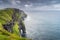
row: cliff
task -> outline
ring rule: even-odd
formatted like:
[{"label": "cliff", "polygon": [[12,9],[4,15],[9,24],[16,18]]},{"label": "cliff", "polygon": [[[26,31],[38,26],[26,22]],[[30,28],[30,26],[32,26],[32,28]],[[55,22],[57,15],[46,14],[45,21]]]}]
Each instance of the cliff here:
[{"label": "cliff", "polygon": [[[4,8],[6,9],[1,9],[0,12],[0,40],[31,40],[27,38],[25,38],[26,29],[25,28],[24,21],[23,23],[24,19],[28,16],[24,13],[24,11],[14,8]],[[21,35],[21,30],[22,30],[24,35]]]}]

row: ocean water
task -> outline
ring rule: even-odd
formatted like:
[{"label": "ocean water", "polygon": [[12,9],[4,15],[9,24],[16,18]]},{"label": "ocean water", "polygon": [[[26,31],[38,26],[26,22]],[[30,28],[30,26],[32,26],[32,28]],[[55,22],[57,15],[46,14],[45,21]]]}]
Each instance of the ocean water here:
[{"label": "ocean water", "polygon": [[27,34],[27,37],[32,39],[33,40],[60,40],[60,12],[54,11],[49,12],[51,11],[45,11],[43,12],[32,12],[27,14],[28,16],[25,21],[26,30]]}]

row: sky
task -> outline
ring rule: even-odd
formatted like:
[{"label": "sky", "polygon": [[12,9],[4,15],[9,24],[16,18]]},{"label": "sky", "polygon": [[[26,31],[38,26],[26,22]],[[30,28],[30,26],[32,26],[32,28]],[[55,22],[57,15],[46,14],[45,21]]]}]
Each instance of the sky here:
[{"label": "sky", "polygon": [[[13,7],[14,7],[28,11],[41,11],[42,9],[42,11],[51,10],[60,10],[60,0],[0,0],[0,8]],[[28,10],[28,9],[29,9],[30,10]]]}]

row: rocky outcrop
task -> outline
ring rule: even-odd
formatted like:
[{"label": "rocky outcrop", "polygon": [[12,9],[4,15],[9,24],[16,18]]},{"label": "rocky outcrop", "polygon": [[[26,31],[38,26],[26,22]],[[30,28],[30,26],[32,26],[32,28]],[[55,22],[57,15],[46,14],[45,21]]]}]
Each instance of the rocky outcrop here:
[{"label": "rocky outcrop", "polygon": [[[6,9],[0,10],[0,15],[2,15],[4,18],[0,18],[5,21],[4,22],[2,21],[2,22],[0,22],[5,30],[7,30],[9,32],[13,33],[13,28],[15,24],[17,22],[17,24],[19,27],[18,26],[19,34],[20,34],[20,36],[25,37],[26,35],[25,34],[26,34],[26,29],[23,21],[24,21],[24,19],[28,16],[24,13],[24,11],[15,8],[6,8]],[[8,17],[8,16],[10,16]],[[3,14],[3,15],[2,14]],[[5,14],[5,15],[4,14]],[[7,16],[6,16],[7,15]],[[10,18],[10,19],[9,19]],[[5,23],[4,22],[5,22]],[[22,30],[22,31],[21,31]],[[21,34],[22,33],[22,34]]]}]

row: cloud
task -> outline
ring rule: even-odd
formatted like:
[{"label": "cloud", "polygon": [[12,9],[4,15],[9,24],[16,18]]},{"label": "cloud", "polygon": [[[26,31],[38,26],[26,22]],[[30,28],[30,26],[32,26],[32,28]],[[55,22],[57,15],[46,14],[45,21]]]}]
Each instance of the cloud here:
[{"label": "cloud", "polygon": [[[3,6],[3,5],[7,5],[8,8],[10,6],[10,7],[17,7],[17,8],[21,8],[25,10],[33,11],[34,10],[34,11],[40,11],[40,10],[60,10],[60,0],[0,0],[0,7],[2,5]],[[7,5],[8,4],[8,5]]]},{"label": "cloud", "polygon": [[10,4],[11,3],[16,4],[16,3],[18,4],[23,3],[21,4],[26,4],[29,3],[27,4],[32,3],[35,5],[35,4],[38,5],[39,4],[44,5],[48,5],[60,3],[60,0],[0,0],[1,1],[3,1],[3,3]]},{"label": "cloud", "polygon": [[36,9],[37,10],[60,10],[60,4],[55,4],[53,5],[49,5],[43,6],[39,8],[38,6]]},{"label": "cloud", "polygon": [[30,2],[34,4],[36,4],[39,5],[37,4],[48,5],[56,4],[60,3],[60,0],[20,0],[21,2],[26,3],[29,1]]},{"label": "cloud", "polygon": [[15,0],[12,0],[11,3],[12,5],[16,5],[16,4]]},{"label": "cloud", "polygon": [[18,0],[15,2],[19,4],[22,2]]},{"label": "cloud", "polygon": [[34,11],[32,12],[44,11],[52,11],[50,10],[54,11],[52,10],[57,11],[57,10],[60,11],[60,4],[55,4],[53,5],[48,5],[40,6],[40,5],[35,7],[36,6],[31,5],[34,7],[31,7],[24,9],[25,10],[30,12]]},{"label": "cloud", "polygon": [[32,4],[26,4],[23,6],[28,7],[32,7],[34,5]]},{"label": "cloud", "polygon": [[21,3],[21,1],[19,0],[12,0],[11,3],[13,5],[17,5]]}]

